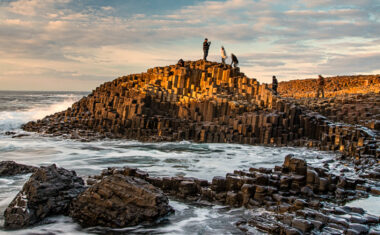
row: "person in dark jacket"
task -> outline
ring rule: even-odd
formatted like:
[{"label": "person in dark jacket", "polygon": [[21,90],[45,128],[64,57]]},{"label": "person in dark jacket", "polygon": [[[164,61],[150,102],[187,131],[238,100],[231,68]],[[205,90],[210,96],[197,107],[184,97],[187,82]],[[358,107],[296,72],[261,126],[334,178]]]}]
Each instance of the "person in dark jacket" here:
[{"label": "person in dark jacket", "polygon": [[277,95],[278,81],[275,75],[274,77],[273,75],[272,80],[272,89],[275,95]]},{"label": "person in dark jacket", "polygon": [[204,55],[203,60],[207,61],[207,59],[209,48],[211,44],[211,42],[208,42],[208,40],[206,37],[203,43],[203,49]]},{"label": "person in dark jacket", "polygon": [[231,54],[231,67],[233,65],[235,69],[239,63],[239,62],[236,56],[232,53]]},{"label": "person in dark jacket", "polygon": [[177,65],[181,66],[179,67],[184,67],[184,62],[182,58],[177,62]]},{"label": "person in dark jacket", "polygon": [[318,88],[317,89],[317,93],[316,97],[319,98],[321,92],[322,98],[324,98],[324,87],[325,83],[324,76],[323,78],[320,74],[319,77],[317,81]]}]

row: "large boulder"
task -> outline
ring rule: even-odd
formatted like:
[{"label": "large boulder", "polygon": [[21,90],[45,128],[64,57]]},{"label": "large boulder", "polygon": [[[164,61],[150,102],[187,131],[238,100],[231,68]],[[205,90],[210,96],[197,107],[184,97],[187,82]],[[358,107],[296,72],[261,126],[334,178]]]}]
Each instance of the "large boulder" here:
[{"label": "large boulder", "polygon": [[173,211],[173,210],[168,204],[168,199],[159,188],[157,188],[144,180],[120,174],[113,175],[104,177],[102,180],[94,184],[80,195],[77,199],[73,200],[70,210],[70,215],[83,226],[95,226],[120,227],[133,226],[146,221],[151,222]]},{"label": "large boulder", "polygon": [[24,185],[21,191],[16,196],[5,211],[4,214],[5,219],[4,226],[7,228],[15,229],[25,227],[34,224],[51,215],[62,214],[67,214],[69,206],[72,200],[85,190],[83,179],[75,175],[75,171],[70,171],[63,168],[57,168],[55,164],[48,167],[42,167],[37,170]]},{"label": "large boulder", "polygon": [[283,169],[289,172],[294,173],[300,175],[306,175],[307,171],[307,164],[305,160],[303,159],[298,158],[291,154],[290,154],[286,156],[282,168],[283,166]]},{"label": "large boulder", "polygon": [[11,176],[21,174],[33,173],[34,172],[39,168],[37,167],[31,166],[15,163],[17,162],[11,161],[1,161],[0,164],[0,177],[7,176]]}]

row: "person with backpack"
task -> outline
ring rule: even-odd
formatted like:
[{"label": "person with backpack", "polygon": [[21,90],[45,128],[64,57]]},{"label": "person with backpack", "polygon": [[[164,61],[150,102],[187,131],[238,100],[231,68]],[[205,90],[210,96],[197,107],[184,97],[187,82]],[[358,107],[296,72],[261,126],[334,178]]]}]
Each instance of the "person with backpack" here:
[{"label": "person with backpack", "polygon": [[231,54],[231,67],[233,65],[235,69],[238,65],[239,63],[239,62],[236,56],[232,53]]}]

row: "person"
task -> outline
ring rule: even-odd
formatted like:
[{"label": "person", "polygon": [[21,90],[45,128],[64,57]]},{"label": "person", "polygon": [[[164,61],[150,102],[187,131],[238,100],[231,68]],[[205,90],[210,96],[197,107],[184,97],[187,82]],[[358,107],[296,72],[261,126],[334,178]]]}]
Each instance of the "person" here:
[{"label": "person", "polygon": [[231,54],[231,67],[233,64],[235,69],[236,68],[239,62],[236,56],[232,53]]},{"label": "person", "polygon": [[182,58],[177,62],[177,65],[181,66],[179,67],[184,67],[184,62]]},{"label": "person", "polygon": [[203,46],[204,58],[203,58],[206,62],[207,60],[207,59],[209,48],[211,44],[211,42],[208,42],[208,40],[206,37],[203,43]]},{"label": "person", "polygon": [[324,87],[325,83],[324,76],[323,78],[320,74],[317,82],[318,85],[316,98],[317,97],[318,99],[321,92],[322,98],[324,98]]},{"label": "person", "polygon": [[276,77],[277,76],[272,76],[272,89],[275,95],[277,95],[278,81]]},{"label": "person", "polygon": [[226,52],[223,46],[221,48],[221,52],[222,64],[225,65],[225,60],[227,57]]}]

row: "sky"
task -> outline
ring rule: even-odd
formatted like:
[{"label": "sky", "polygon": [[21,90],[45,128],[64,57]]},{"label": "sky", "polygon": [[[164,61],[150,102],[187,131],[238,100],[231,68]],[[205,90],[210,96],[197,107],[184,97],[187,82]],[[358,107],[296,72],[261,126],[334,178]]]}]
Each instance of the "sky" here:
[{"label": "sky", "polygon": [[181,58],[185,60],[197,60],[203,57],[202,42],[206,36],[211,43],[208,60],[220,61],[220,46],[224,46],[228,54],[233,53],[239,58],[241,71],[251,78],[255,78],[262,82],[270,82],[272,75],[276,75],[279,81],[294,79],[315,78],[320,74],[327,76],[363,74],[380,74],[380,0],[237,0],[211,1],[189,0],[6,0],[0,0],[0,90],[67,90],[90,91],[103,83],[124,75],[145,72],[148,68],[174,64]]}]

